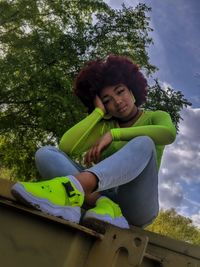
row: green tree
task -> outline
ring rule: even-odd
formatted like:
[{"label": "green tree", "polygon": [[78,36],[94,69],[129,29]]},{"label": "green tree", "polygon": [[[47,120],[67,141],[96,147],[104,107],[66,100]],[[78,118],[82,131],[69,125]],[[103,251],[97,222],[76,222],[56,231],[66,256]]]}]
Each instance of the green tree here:
[{"label": "green tree", "polygon": [[147,227],[147,230],[163,235],[170,237],[174,239],[185,241],[196,245],[200,245],[200,229],[199,229],[192,224],[192,220],[188,218],[182,216],[177,213],[174,209],[170,209],[165,211],[161,210],[158,216],[155,220],[151,225]]},{"label": "green tree", "polygon": [[183,108],[192,105],[184,96],[181,91],[175,91],[171,88],[168,85],[168,87],[164,89],[158,80],[156,78],[155,83],[155,84],[149,87],[148,94],[147,102],[145,103],[145,107],[152,110],[162,110],[167,112],[170,114],[173,121],[178,131],[179,128],[178,125],[180,121],[182,118],[180,113]]},{"label": "green tree", "polygon": [[[74,96],[72,92],[73,82],[76,75],[85,62],[92,59],[101,58],[111,53],[130,56],[144,71],[148,75],[152,74],[157,68],[150,63],[146,48],[153,42],[148,33],[152,30],[149,25],[149,18],[146,14],[151,10],[146,5],[140,4],[134,8],[127,8],[124,4],[121,10],[115,10],[100,0],[78,0],[74,1],[64,0],[1,0],[0,5],[0,73],[0,136],[2,140],[0,147],[0,159],[3,165],[13,170],[13,175],[21,179],[29,179],[36,176],[33,156],[38,146],[46,144],[56,144],[65,131],[84,116],[86,111],[79,101]],[[181,108],[182,97],[176,100]]]}]

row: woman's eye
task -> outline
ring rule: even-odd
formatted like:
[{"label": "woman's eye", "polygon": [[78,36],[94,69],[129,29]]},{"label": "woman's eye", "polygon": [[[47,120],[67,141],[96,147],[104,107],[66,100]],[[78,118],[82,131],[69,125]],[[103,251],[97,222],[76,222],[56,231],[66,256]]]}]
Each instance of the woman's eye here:
[{"label": "woman's eye", "polygon": [[107,100],[103,100],[103,104],[105,105],[109,103],[110,100],[109,99]]},{"label": "woman's eye", "polygon": [[118,95],[122,94],[124,91],[123,87],[121,90],[120,88],[117,92]]}]

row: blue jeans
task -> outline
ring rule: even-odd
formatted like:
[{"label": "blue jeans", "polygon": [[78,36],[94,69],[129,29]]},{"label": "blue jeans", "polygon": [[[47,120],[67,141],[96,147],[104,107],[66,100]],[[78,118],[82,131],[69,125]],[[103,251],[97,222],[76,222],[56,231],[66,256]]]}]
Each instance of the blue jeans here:
[{"label": "blue jeans", "polygon": [[158,197],[158,171],[156,161],[156,157],[155,146],[153,142],[149,137],[141,136],[130,140],[127,144],[114,154],[103,160],[91,168],[85,169],[73,161],[63,152],[52,146],[46,146],[39,149],[36,153],[36,165],[39,172],[44,179],[49,179],[61,176],[74,175],[85,170],[91,172],[97,176],[99,180],[97,191],[101,192],[101,194],[106,195],[119,204],[123,214],[131,225],[143,227],[151,223],[157,215],[159,210]]}]

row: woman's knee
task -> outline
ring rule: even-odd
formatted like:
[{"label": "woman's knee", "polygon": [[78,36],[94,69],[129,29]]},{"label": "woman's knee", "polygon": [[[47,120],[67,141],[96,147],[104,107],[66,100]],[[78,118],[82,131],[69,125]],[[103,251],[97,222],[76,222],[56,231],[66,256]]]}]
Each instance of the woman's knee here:
[{"label": "woman's knee", "polygon": [[48,160],[49,156],[50,156],[59,150],[56,147],[52,146],[45,146],[40,148],[36,151],[35,155],[35,159],[36,163],[39,162],[46,160]]},{"label": "woman's knee", "polygon": [[133,143],[138,143],[136,144],[141,145],[152,149],[153,147],[154,149],[155,145],[153,141],[150,137],[146,136],[139,136],[134,138],[130,141],[128,142]]},{"label": "woman's knee", "polygon": [[156,156],[155,144],[151,138],[147,136],[138,136],[129,141],[128,144],[130,151],[133,151],[135,153],[136,150],[139,154],[140,153],[147,155],[150,155],[155,154]]}]

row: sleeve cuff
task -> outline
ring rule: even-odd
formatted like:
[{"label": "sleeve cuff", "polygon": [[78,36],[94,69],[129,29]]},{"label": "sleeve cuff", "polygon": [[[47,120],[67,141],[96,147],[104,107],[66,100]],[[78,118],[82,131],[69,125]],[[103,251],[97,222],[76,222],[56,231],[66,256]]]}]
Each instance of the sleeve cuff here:
[{"label": "sleeve cuff", "polygon": [[120,141],[120,129],[112,129],[110,130],[113,140],[116,141]]},{"label": "sleeve cuff", "polygon": [[95,110],[95,111],[101,115],[102,118],[104,115],[104,113],[100,108],[96,107]]}]

